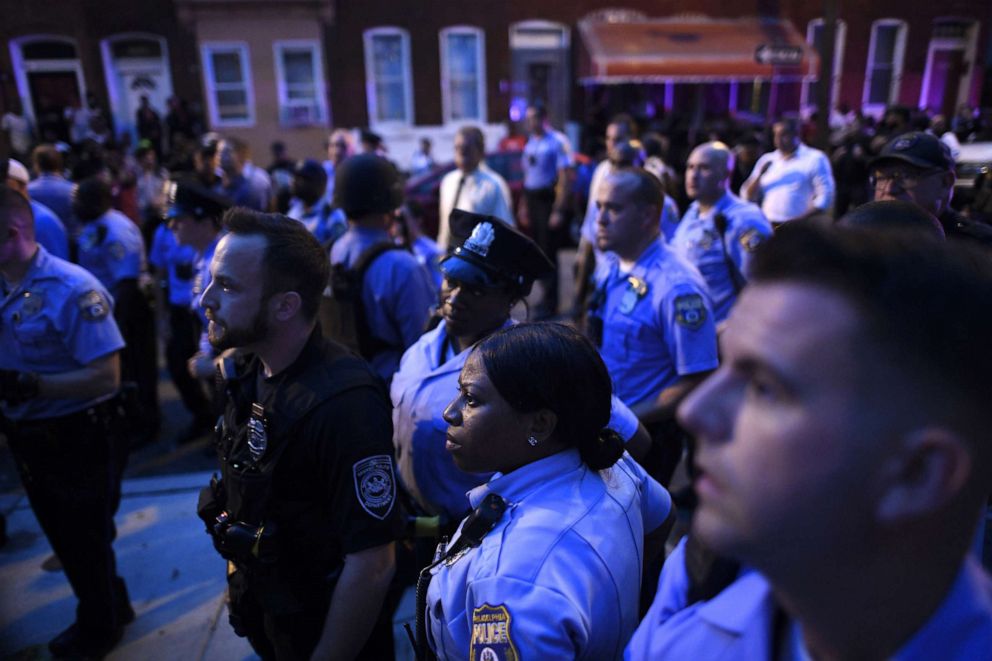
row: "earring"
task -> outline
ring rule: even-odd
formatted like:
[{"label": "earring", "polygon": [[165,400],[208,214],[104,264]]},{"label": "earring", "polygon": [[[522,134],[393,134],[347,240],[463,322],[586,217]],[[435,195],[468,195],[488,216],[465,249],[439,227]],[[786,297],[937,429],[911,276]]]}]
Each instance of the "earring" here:
[{"label": "earring", "polygon": [[527,441],[531,447],[535,447],[539,442],[537,438],[532,435],[528,437]]}]

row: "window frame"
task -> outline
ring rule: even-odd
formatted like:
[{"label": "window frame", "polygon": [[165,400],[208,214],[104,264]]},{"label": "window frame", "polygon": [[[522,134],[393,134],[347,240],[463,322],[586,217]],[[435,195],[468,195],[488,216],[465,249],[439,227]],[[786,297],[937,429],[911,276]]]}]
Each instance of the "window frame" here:
[{"label": "window frame", "polygon": [[[838,104],[841,77],[843,72],[843,60],[846,43],[847,29],[847,22],[838,18],[836,24],[832,78],[830,84],[830,93],[829,98],[830,110],[837,108]],[[807,25],[806,42],[810,47],[815,49],[815,41],[814,37],[816,28],[825,29],[825,20],[821,16],[809,21]],[[813,82],[807,81],[803,83],[801,98],[801,106],[805,108],[816,104],[812,88]]]},{"label": "window frame", "polygon": [[[893,18],[884,18],[872,22],[870,30],[870,40],[866,64],[862,100],[862,108],[865,113],[879,116],[884,112],[885,108],[897,102],[901,86],[908,32],[908,23],[904,20]],[[872,102],[870,98],[871,88],[874,72],[874,61],[877,44],[878,28],[895,26],[897,30],[891,65],[892,75],[887,99],[882,103]]]},{"label": "window frame", "polygon": [[[439,31],[440,75],[442,106],[442,116],[444,124],[483,124],[487,122],[487,91],[485,47],[485,32],[480,28],[468,25],[447,26]],[[448,58],[447,40],[451,35],[470,34],[476,38],[476,100],[479,111],[477,117],[456,119],[452,117],[453,109],[453,98],[451,86],[452,81],[451,70]]]},{"label": "window frame", "polygon": [[[211,126],[220,128],[241,127],[254,127],[256,123],[255,96],[250,57],[250,48],[246,41],[210,41],[201,43],[201,56],[203,67],[203,77]],[[229,89],[234,89],[233,84],[224,83],[220,85],[232,87],[218,88],[213,64],[212,54],[235,51],[238,55],[246,98],[247,115],[245,119],[232,120],[222,119],[216,96],[217,92]]]},{"label": "window frame", "polygon": [[[279,126],[290,128],[296,127],[327,126],[329,116],[326,89],[323,67],[323,50],[319,39],[287,39],[273,41],[273,52],[275,65]],[[289,97],[289,93],[291,85],[287,80],[283,58],[286,52],[294,50],[309,50],[312,57],[313,65],[314,91],[317,116],[306,122],[287,121],[284,115],[284,111],[294,106]]]},{"label": "window frame", "polygon": [[[408,127],[414,124],[413,79],[411,60],[410,37],[409,32],[405,29],[393,26],[379,26],[363,31],[363,40],[366,82],[366,93],[369,127]],[[378,120],[378,102],[377,98],[373,43],[375,38],[381,36],[400,36],[402,63],[402,68],[404,99],[404,118],[399,120]]]}]

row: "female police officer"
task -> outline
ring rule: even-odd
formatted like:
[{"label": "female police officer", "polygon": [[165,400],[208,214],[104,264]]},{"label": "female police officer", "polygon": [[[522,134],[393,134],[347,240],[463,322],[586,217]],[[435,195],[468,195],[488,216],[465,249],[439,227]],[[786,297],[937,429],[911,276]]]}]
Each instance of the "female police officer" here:
[{"label": "female police officer", "polygon": [[609,420],[611,381],[595,348],[575,330],[553,323],[515,325],[488,336],[468,356],[459,378],[459,392],[443,413],[448,426],[446,448],[459,468],[470,472],[497,471],[490,481],[470,491],[469,499],[477,509],[461,526],[436,563],[427,598],[427,643],[443,659],[569,658],[574,659],[618,659],[638,620],[638,597],[646,533],[658,532],[672,505],[666,491],[624,453],[619,435],[604,428]]},{"label": "female police officer", "polygon": [[[550,272],[552,264],[532,240],[493,217],[455,210],[450,217],[452,244],[459,246],[440,265],[443,276],[439,326],[424,335],[406,351],[391,384],[395,449],[402,483],[419,508],[431,514],[438,514],[455,523],[470,509],[465,492],[487,480],[488,475],[459,471],[444,448],[447,425],[440,415],[457,387],[457,377],[473,344],[511,322],[510,311],[514,304],[528,294],[534,281]],[[616,410],[611,426],[629,440],[639,430],[637,419],[616,399]],[[649,442],[645,431],[636,440],[646,447]]]}]

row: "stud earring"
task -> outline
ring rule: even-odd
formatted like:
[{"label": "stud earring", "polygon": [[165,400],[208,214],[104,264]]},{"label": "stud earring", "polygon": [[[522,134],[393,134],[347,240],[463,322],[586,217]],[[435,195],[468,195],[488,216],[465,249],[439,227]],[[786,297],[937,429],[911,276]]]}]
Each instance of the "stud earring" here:
[{"label": "stud earring", "polygon": [[527,441],[531,447],[535,447],[539,442],[537,438],[532,435],[528,437]]}]

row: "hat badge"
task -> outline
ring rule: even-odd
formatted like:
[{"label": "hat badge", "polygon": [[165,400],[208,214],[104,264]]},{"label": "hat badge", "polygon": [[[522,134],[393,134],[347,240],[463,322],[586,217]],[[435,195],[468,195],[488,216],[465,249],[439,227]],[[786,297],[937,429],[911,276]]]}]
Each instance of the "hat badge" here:
[{"label": "hat badge", "polygon": [[488,222],[482,222],[475,226],[470,236],[463,245],[464,249],[474,252],[482,257],[486,257],[491,246],[495,238],[495,232],[492,224]]},{"label": "hat badge", "polygon": [[916,141],[915,137],[905,137],[897,140],[893,145],[893,151],[903,151],[913,146]]}]

